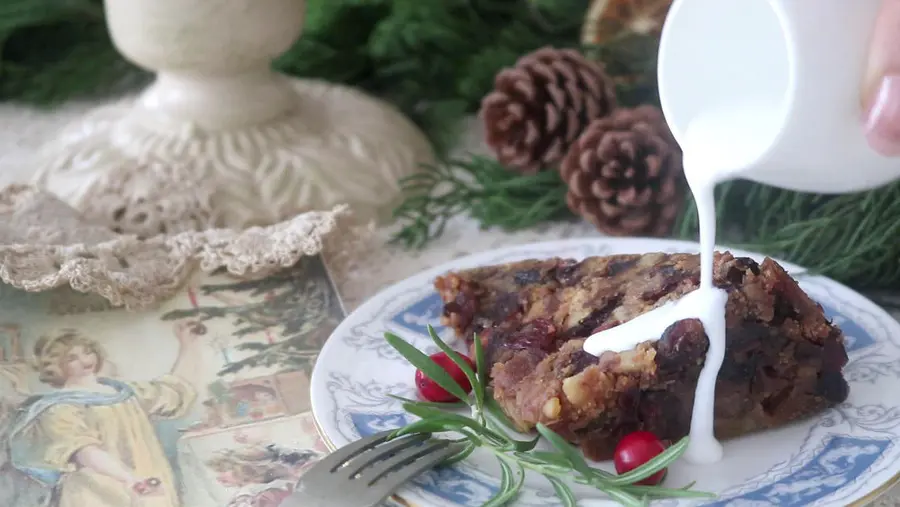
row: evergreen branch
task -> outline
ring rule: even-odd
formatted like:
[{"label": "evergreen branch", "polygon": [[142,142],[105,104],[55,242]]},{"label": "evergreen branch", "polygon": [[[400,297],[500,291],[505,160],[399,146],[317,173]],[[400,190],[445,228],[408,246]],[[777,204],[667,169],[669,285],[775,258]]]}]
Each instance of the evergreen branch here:
[{"label": "evergreen branch", "polygon": [[66,1],[52,0],[4,0],[0,5],[0,32],[8,32],[22,27],[43,25],[52,22],[66,19],[70,17],[86,17],[90,19],[103,20],[103,10],[99,2],[88,0],[70,0]]},{"label": "evergreen branch", "polygon": [[484,227],[500,227],[506,230],[520,230],[548,220],[556,220],[572,216],[565,203],[566,188],[557,171],[542,171],[532,175],[527,175],[510,171],[494,160],[479,155],[467,160],[456,159],[427,168],[424,172],[411,175],[400,182],[407,197],[393,214],[405,224],[393,239],[409,247],[419,247],[441,235],[450,218],[467,212]]},{"label": "evergreen branch", "polygon": [[249,325],[239,329],[236,329],[232,334],[233,337],[240,338],[245,336],[254,335],[263,332],[272,327],[278,324],[277,319],[272,319],[272,321],[263,323],[262,324],[258,323],[254,325]]},{"label": "evergreen branch", "polygon": [[230,312],[230,308],[207,306],[202,306],[194,308],[172,310],[162,315],[160,320],[167,321],[173,321],[188,318],[193,318],[204,321],[227,316]]},{"label": "evergreen branch", "polygon": [[[830,196],[793,192],[746,181],[722,183],[717,189],[717,218],[720,225],[722,244],[763,253],[802,265],[811,271],[860,288],[896,288],[900,283],[900,242],[894,240],[900,233],[900,182],[865,193]],[[394,211],[402,226],[393,240],[417,249],[442,234],[449,220],[457,215],[468,214],[484,227],[500,227],[506,230],[519,230],[544,222],[573,216],[565,204],[566,186],[555,171],[544,171],[530,176],[505,169],[498,161],[486,157],[474,156],[467,160],[456,159],[410,176],[402,182],[407,199]],[[674,236],[696,241],[698,231],[696,211],[689,194],[686,205],[676,224]]]},{"label": "evergreen branch", "polygon": [[[867,192],[830,196],[793,192],[744,181],[722,183],[717,190],[717,218],[723,231],[721,243],[734,247],[757,251],[801,265],[813,272],[862,288],[896,288],[900,283],[900,241],[895,240],[900,232],[900,182]],[[690,198],[676,228],[678,236],[694,239],[698,230],[696,210]]]},{"label": "evergreen branch", "polygon": [[311,368],[319,352],[318,349],[301,349],[302,335],[277,342],[271,345],[264,351],[228,364],[219,370],[218,375],[234,374],[246,368],[251,368],[263,365],[280,365],[289,364],[295,367]]},{"label": "evergreen branch", "polygon": [[[7,33],[6,38],[0,30],[0,99],[15,99],[43,105],[54,105],[71,96],[94,97],[123,90],[146,82],[147,74],[126,61],[113,48],[103,23],[87,21],[79,23],[69,21],[21,28]],[[35,44],[35,40],[59,40],[59,46]]]},{"label": "evergreen branch", "polygon": [[256,342],[243,342],[236,345],[235,348],[242,351],[261,352],[266,350],[272,346],[264,343]]}]

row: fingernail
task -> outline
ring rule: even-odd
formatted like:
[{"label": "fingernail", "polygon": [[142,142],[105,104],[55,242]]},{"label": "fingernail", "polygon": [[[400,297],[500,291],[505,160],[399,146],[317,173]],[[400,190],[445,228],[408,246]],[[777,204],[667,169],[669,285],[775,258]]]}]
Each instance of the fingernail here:
[{"label": "fingernail", "polygon": [[890,75],[884,77],[875,95],[867,114],[865,126],[866,136],[871,147],[885,156],[895,156],[900,155],[900,75]]}]

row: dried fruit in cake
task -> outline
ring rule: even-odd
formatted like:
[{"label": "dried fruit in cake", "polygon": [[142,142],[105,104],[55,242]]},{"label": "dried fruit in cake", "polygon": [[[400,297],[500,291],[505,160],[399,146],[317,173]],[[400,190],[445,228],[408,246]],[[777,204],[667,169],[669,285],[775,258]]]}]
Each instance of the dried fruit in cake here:
[{"label": "dried fruit in cake", "polygon": [[[583,340],[594,332],[618,325],[699,287],[699,256],[657,253],[586,258],[583,262],[560,258],[532,260],[449,273],[434,282],[444,302],[444,322],[469,340],[477,332],[486,352],[495,400],[522,431],[543,423],[583,449],[590,458],[609,459],[619,439],[637,430],[650,431],[661,439],[674,441],[688,434],[695,386],[709,345],[701,323],[693,318],[673,323],[659,339],[646,342],[629,351],[592,356],[582,350]],[[822,310],[773,259],[759,262],[718,252],[714,262],[714,283],[728,291],[726,311],[726,356],[716,384],[715,435],[725,439],[806,418],[847,399],[849,389],[841,371],[847,360],[842,331],[828,320]]]}]

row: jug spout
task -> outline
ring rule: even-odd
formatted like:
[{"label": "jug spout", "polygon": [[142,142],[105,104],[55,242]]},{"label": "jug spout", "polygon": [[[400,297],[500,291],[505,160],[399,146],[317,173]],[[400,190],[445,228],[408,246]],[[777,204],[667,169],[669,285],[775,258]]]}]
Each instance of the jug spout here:
[{"label": "jug spout", "polygon": [[[674,0],[663,28],[658,57],[658,84],[662,110],[677,141],[683,144],[688,126],[695,121],[721,121],[743,137],[729,141],[732,145],[746,141],[747,147],[740,147],[742,165],[736,176],[791,190],[824,193],[841,193],[870,189],[900,178],[900,158],[883,157],[867,145],[861,121],[861,86],[870,38],[880,2],[876,0],[744,0],[736,2],[717,0]],[[763,112],[738,129],[733,127],[749,109]]]}]

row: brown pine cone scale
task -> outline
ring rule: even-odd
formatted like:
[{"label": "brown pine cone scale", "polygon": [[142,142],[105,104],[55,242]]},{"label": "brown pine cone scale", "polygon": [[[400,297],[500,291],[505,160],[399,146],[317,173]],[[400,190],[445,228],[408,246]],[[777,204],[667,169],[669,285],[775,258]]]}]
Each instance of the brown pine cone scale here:
[{"label": "brown pine cone scale", "polygon": [[619,109],[610,116],[593,121],[570,149],[560,167],[561,175],[568,185],[567,204],[572,211],[594,224],[600,231],[612,235],[662,236],[669,233],[683,201],[683,175],[681,153],[659,110],[651,105],[631,109]]},{"label": "brown pine cone scale", "polygon": [[615,108],[615,93],[613,83],[600,64],[587,59],[575,50],[548,48],[538,50],[519,59],[514,67],[502,70],[495,78],[495,89],[482,100],[481,115],[485,127],[487,143],[502,164],[512,169],[531,174],[543,169],[555,167],[562,159],[571,145],[590,121],[607,115]]}]

